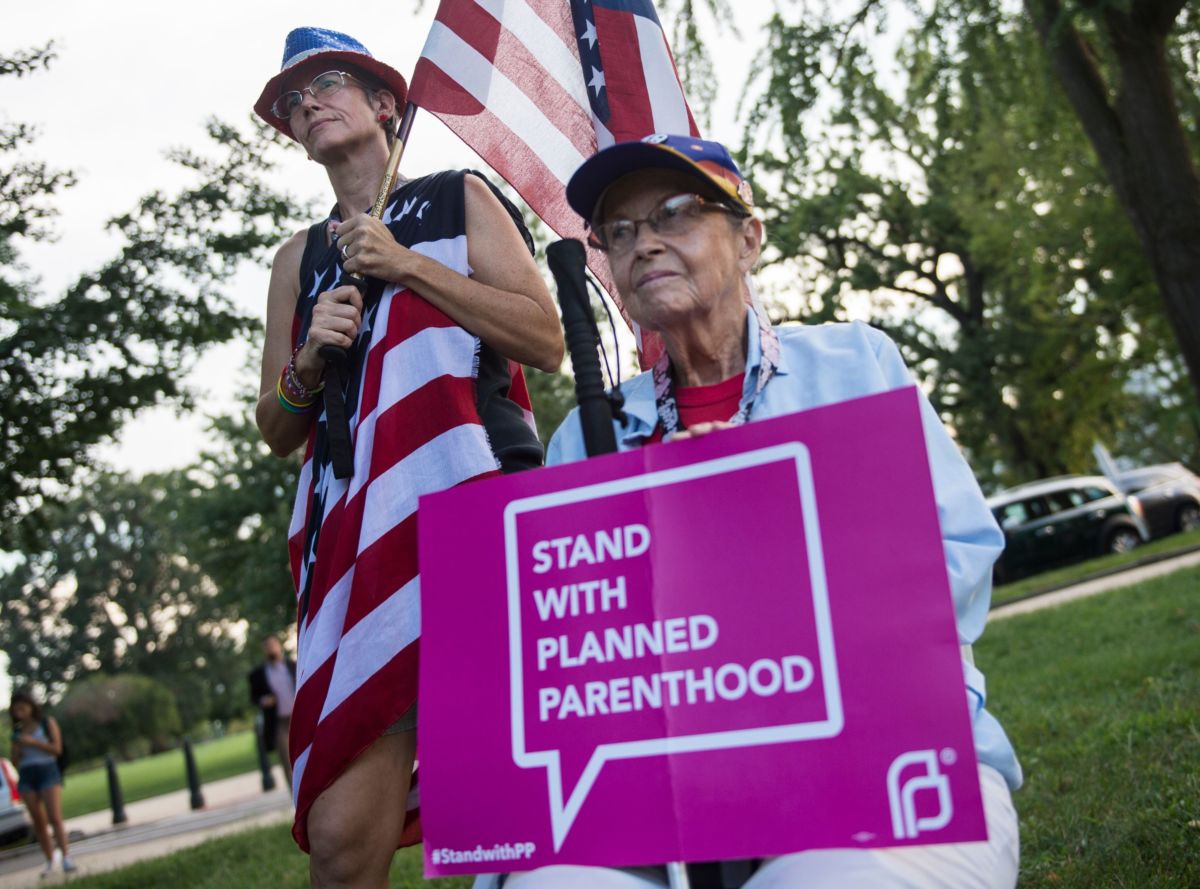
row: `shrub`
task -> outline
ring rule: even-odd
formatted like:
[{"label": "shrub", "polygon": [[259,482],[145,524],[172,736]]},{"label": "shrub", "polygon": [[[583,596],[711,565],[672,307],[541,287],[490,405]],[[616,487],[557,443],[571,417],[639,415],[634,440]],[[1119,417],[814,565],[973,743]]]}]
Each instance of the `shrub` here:
[{"label": "shrub", "polygon": [[135,675],[105,676],[96,675],[74,683],[57,709],[74,759],[78,761],[93,759],[112,753],[123,759],[128,759],[147,748],[153,751],[166,750],[181,731],[180,715],[174,697],[161,683],[148,677]]}]

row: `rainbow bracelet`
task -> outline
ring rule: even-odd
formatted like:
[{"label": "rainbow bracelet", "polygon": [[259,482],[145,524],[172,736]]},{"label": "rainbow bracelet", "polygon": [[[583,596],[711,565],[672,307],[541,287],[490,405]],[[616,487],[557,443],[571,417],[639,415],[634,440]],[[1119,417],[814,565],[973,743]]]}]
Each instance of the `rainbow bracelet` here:
[{"label": "rainbow bracelet", "polygon": [[314,397],[311,401],[303,402],[292,401],[285,393],[281,377],[277,384],[277,397],[281,406],[290,413],[301,414],[309,413],[318,407],[318,400]]}]

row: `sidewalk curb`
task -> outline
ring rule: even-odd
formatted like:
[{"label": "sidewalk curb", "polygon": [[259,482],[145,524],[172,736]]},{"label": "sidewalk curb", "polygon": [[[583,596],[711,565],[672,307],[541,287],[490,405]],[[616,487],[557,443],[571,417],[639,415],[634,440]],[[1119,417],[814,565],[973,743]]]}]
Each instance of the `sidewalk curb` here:
[{"label": "sidewalk curb", "polygon": [[[80,838],[72,837],[72,853],[83,875],[99,874],[139,860],[147,860],[255,825],[290,821],[292,809],[290,795],[274,791],[268,794],[232,800],[227,803],[132,824],[123,824],[96,831]],[[43,862],[37,844],[29,844],[5,852],[0,859],[0,885],[27,886],[35,887],[44,884],[37,880],[36,869]]]},{"label": "sidewalk curb", "polygon": [[[235,812],[244,812],[247,818],[259,817],[277,806],[281,810],[290,804],[290,795],[284,794],[282,800],[278,799],[281,791],[265,792],[255,791],[226,796],[211,804],[195,810],[181,809],[165,814],[156,814],[146,818],[137,818],[115,825],[110,823],[90,829],[72,828],[71,821],[77,818],[87,818],[108,810],[101,809],[75,816],[67,821],[68,836],[72,846],[97,842],[138,842],[138,838],[148,832],[175,835],[194,830],[204,830],[215,824],[221,824],[227,816],[231,822],[239,820]],[[40,851],[36,841],[31,841],[0,851],[0,874],[5,865]],[[157,796],[134,801],[131,805],[177,796],[187,791],[176,790]],[[217,780],[214,784],[243,780],[258,772],[247,772]]]},{"label": "sidewalk curb", "polygon": [[1043,596],[1063,589],[1119,574],[1139,568],[1200,551],[1200,543],[1195,545],[1143,557],[1133,562],[1098,571],[1076,578],[1051,584],[1043,588],[992,604],[989,611],[994,611],[1014,604]]}]

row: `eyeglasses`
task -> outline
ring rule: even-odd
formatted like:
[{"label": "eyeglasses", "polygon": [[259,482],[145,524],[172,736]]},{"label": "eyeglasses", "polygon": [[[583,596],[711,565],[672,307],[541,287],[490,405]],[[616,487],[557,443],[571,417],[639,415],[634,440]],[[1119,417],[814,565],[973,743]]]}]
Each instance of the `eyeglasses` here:
[{"label": "eyeglasses", "polygon": [[340,71],[329,71],[315,77],[307,88],[300,90],[293,90],[282,94],[273,104],[271,110],[276,117],[288,120],[303,103],[305,91],[310,93],[317,102],[326,99],[344,86],[347,79],[358,80],[352,74]]},{"label": "eyeglasses", "polygon": [[721,212],[741,217],[746,215],[725,204],[707,199],[695,194],[677,194],[664,199],[643,219],[616,219],[592,226],[588,240],[590,245],[611,255],[621,255],[632,249],[637,240],[640,224],[647,223],[656,234],[670,236],[686,234],[706,212]]}]

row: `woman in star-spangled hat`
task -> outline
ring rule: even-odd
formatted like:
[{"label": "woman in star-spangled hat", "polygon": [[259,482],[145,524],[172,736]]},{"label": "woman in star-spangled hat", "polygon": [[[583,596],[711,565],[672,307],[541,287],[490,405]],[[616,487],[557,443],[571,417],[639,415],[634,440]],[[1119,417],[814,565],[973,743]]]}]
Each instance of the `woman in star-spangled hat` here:
[{"label": "woman in star-spangled hat", "polygon": [[[287,35],[283,68],[265,87],[254,108],[264,119],[298,143],[325,169],[336,200],[328,216],[283,243],[273,261],[257,420],[265,442],[281,457],[306,446],[289,539],[298,596],[298,670],[291,728],[297,842],[310,853],[313,886],[384,886],[396,846],[418,841],[419,831],[410,785],[416,747],[419,615],[415,520],[417,497],[483,476],[539,466],[544,455],[531,424],[527,395],[517,362],[556,371],[563,356],[562,336],[551,299],[531,256],[532,245],[516,211],[478,174],[450,170],[397,184],[380,219],[368,215],[387,167],[394,122],[404,109],[408,84],[347,34],[304,27]],[[321,388],[337,384],[320,352],[325,345],[345,349],[348,359],[343,389],[353,465],[349,478],[335,476]],[[368,281],[363,293],[343,279],[348,273]],[[448,540],[444,545],[469,553],[470,541]]]}]

